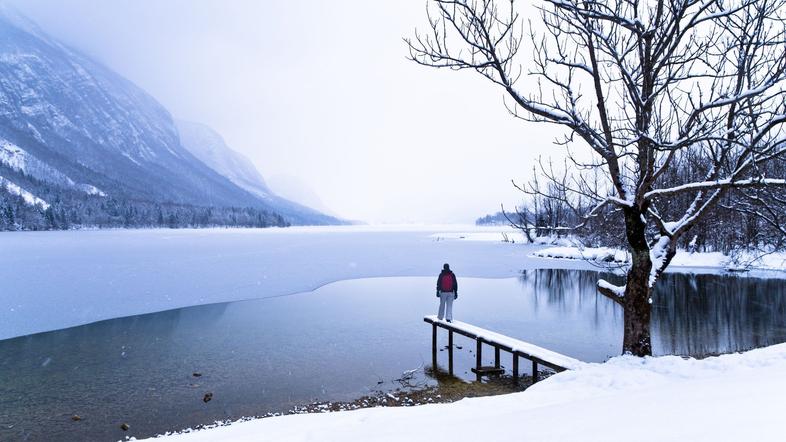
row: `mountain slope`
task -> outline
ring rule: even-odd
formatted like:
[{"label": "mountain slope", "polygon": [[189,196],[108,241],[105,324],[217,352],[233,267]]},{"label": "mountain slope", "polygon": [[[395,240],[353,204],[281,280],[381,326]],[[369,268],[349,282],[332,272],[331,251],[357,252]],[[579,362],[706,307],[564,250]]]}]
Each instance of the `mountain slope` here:
[{"label": "mountain slope", "polygon": [[262,176],[248,158],[228,147],[221,135],[209,127],[203,124],[178,120],[177,125],[183,146],[204,163],[237,185],[253,194],[272,206],[287,219],[297,224],[340,224],[344,222],[319,212],[313,209],[280,197],[271,191]]},{"label": "mountain slope", "polygon": [[96,187],[116,189],[120,194],[167,202],[215,205],[249,205],[255,203],[253,198],[201,163],[181,147],[176,129],[169,113],[150,96],[123,78],[76,52],[50,39],[26,32],[4,17],[0,17],[0,135],[6,141],[23,148],[31,156],[68,175],[86,176]]},{"label": "mountain slope", "polygon": [[[149,225],[151,217],[162,220],[165,212],[177,219],[167,224],[180,226],[219,223],[246,225],[286,225],[271,202],[238,185],[205,164],[182,146],[177,128],[169,112],[154,99],[129,81],[80,53],[48,37],[29,21],[0,10],[0,178],[0,228],[58,228],[50,220],[59,217],[75,224],[116,225],[123,218],[123,225]],[[19,198],[23,192],[48,204],[29,204],[30,198]],[[238,217],[228,208],[243,208],[245,215]],[[31,219],[49,219],[47,226]]]},{"label": "mountain slope", "polygon": [[208,166],[237,185],[263,199],[268,199],[272,193],[267,186],[264,179],[248,158],[239,153],[232,150],[225,144],[223,137],[208,126],[199,123],[177,120],[176,124],[182,145],[201,161]]}]

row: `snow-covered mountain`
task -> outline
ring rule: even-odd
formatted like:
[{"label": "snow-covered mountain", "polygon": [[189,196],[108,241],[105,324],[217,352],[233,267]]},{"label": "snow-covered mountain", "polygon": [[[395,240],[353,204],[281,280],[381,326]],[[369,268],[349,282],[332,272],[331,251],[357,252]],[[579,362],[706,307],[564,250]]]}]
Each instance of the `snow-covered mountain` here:
[{"label": "snow-covered mountain", "polygon": [[222,136],[206,125],[177,119],[176,123],[182,145],[201,161],[234,183],[252,193],[264,199],[270,198],[271,192],[262,176],[247,157],[229,148],[226,144]]},{"label": "snow-covered mountain", "polygon": [[314,189],[301,178],[296,176],[285,174],[275,174],[266,178],[266,182],[268,186],[273,192],[282,197],[289,200],[294,201],[321,212],[330,215],[334,215],[331,209],[326,206]]},{"label": "snow-covered mountain", "polygon": [[[86,56],[49,37],[30,21],[5,11],[0,11],[0,178],[0,224],[20,224],[23,200],[13,198],[22,194],[45,202],[52,210],[48,217],[74,218],[69,211],[77,207],[92,214],[94,210],[104,210],[110,222],[121,211],[126,211],[126,221],[132,220],[141,203],[146,211],[170,211],[172,217],[196,216],[193,207],[250,208],[247,215],[255,220],[253,225],[282,224],[277,200],[266,199],[247,186],[238,184],[239,178],[255,180],[265,189],[264,181],[254,175],[255,171],[233,166],[230,177],[207,165],[182,145],[178,130],[169,112],[152,97],[129,81]],[[323,218],[312,220],[300,216],[290,220],[297,223],[330,222]],[[227,213],[226,219],[238,219]]]},{"label": "snow-covered mountain", "polygon": [[261,174],[247,157],[231,149],[226,143],[221,135],[206,125],[199,123],[177,120],[176,124],[179,132],[182,145],[187,149],[197,158],[217,172],[226,177],[235,184],[258,197],[274,207],[287,218],[297,223],[306,222],[322,224],[332,224],[340,221],[316,210],[283,198],[271,191]]}]

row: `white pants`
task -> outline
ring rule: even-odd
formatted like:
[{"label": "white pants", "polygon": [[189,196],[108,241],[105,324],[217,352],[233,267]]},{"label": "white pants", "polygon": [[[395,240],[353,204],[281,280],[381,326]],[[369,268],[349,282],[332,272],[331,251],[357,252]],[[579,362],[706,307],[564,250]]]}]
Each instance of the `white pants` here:
[{"label": "white pants", "polygon": [[455,294],[452,292],[439,292],[440,301],[438,313],[438,319],[442,320],[444,317],[448,320],[452,320],[452,307],[454,299]]}]

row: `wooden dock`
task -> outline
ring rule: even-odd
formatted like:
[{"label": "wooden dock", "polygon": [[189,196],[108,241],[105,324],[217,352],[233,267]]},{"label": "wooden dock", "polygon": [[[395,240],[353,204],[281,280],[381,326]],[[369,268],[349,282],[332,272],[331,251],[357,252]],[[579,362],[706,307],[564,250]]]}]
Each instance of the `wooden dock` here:
[{"label": "wooden dock", "polygon": [[[432,358],[435,369],[437,364],[437,328],[445,328],[448,332],[448,343],[449,373],[453,375],[453,363],[454,333],[467,337],[476,341],[476,366],[471,370],[477,375],[478,381],[484,375],[505,373],[500,364],[500,352],[505,351],[512,354],[513,364],[513,378],[517,382],[519,378],[519,357],[530,360],[532,364],[533,382],[538,382],[538,366],[542,365],[558,372],[570,369],[574,369],[584,363],[578,360],[524,341],[510,337],[469,324],[458,321],[449,322],[439,319],[434,315],[424,317],[424,321],[432,325]],[[495,359],[494,366],[482,366],[482,355],[483,343],[494,348]]]}]

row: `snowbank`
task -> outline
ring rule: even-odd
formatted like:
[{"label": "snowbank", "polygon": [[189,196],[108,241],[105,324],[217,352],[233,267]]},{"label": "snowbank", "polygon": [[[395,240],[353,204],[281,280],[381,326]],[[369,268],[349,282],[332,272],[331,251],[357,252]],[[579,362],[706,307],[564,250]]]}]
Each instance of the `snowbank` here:
[{"label": "snowbank", "polygon": [[547,258],[572,259],[584,260],[600,262],[617,263],[626,263],[629,258],[628,254],[624,251],[616,249],[604,247],[596,248],[587,248],[579,249],[578,247],[566,246],[552,247],[539,250],[533,253],[533,256]]},{"label": "snowbank", "polygon": [[[680,267],[700,267],[726,269],[786,270],[786,253],[774,253],[762,256],[755,256],[749,253],[736,256],[732,258],[719,252],[700,252],[690,253],[680,249],[670,263],[669,268]],[[532,257],[584,260],[605,263],[626,264],[629,259],[629,254],[622,250],[607,247],[591,248],[579,248],[574,246],[550,247],[534,251]]]},{"label": "snowbank", "polygon": [[250,421],[203,431],[169,436],[164,439],[179,442],[224,441],[361,441],[440,440],[463,441],[491,440],[576,441],[648,441],[681,440],[701,441],[782,440],[782,412],[786,394],[786,343],[743,353],[697,360],[671,356],[654,358],[616,357],[603,364],[585,364],[577,370],[557,374],[521,393],[499,396],[468,399],[453,403],[396,408],[376,408],[336,413],[293,415]]}]

